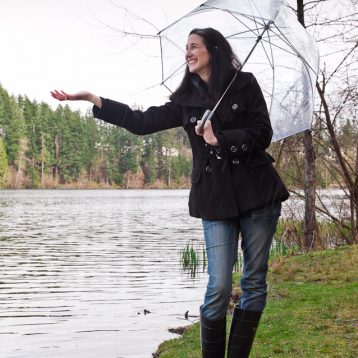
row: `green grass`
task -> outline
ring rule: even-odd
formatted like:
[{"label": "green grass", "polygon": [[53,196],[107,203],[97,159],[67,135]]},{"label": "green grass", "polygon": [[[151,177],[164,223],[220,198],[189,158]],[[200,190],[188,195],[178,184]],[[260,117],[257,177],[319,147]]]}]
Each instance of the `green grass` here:
[{"label": "green grass", "polygon": [[[269,293],[268,302],[259,327],[251,356],[255,358],[274,357],[358,357],[358,247],[357,245],[313,252],[299,256],[283,257],[277,257],[271,261],[268,279],[269,285]],[[165,342],[158,348],[159,358],[200,358],[199,325],[195,324],[186,330],[182,337]],[[234,279],[238,283],[240,274],[235,272]]]}]

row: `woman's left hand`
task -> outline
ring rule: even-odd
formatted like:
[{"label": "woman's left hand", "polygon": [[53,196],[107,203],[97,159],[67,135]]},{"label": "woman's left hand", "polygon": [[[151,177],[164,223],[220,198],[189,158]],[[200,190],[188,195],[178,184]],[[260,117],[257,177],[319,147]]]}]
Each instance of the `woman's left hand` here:
[{"label": "woman's left hand", "polygon": [[206,143],[211,144],[209,145],[217,146],[219,145],[218,141],[215,135],[214,134],[211,122],[212,121],[208,120],[206,121],[203,129],[203,133],[201,133],[199,132],[199,128],[201,124],[201,121],[199,120],[195,128],[196,134],[199,135],[203,136],[204,139]]}]

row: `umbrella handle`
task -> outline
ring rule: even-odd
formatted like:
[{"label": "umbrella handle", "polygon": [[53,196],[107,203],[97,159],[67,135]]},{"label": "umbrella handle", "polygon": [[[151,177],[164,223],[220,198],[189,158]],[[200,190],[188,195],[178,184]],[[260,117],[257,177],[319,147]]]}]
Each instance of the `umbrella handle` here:
[{"label": "umbrella handle", "polygon": [[204,126],[207,120],[209,120],[210,121],[214,114],[214,113],[215,112],[208,109],[204,112],[204,115],[202,116],[200,125],[198,131],[199,134],[203,134],[204,132]]},{"label": "umbrella handle", "polygon": [[209,122],[212,118],[216,110],[220,104],[225,95],[238,75],[238,71],[236,71],[234,76],[227,87],[222,95],[218,101],[213,109],[214,110],[211,110],[207,109],[204,113],[203,117],[202,117],[200,126],[198,130],[198,133],[202,135],[204,132],[204,126],[206,121],[209,120]]}]

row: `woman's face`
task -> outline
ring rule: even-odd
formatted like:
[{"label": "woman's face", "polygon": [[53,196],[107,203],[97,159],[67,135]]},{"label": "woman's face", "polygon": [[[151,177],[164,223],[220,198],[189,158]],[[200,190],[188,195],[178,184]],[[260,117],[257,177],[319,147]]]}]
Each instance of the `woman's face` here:
[{"label": "woman's face", "polygon": [[189,71],[192,73],[195,73],[199,75],[203,81],[208,82],[211,72],[210,55],[203,41],[202,37],[196,34],[192,34],[188,37],[188,41],[186,47],[186,54],[185,56]]}]

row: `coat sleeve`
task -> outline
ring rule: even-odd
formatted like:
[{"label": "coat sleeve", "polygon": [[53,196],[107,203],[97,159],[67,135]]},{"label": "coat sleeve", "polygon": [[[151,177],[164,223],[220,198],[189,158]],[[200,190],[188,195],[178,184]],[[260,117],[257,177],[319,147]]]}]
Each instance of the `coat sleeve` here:
[{"label": "coat sleeve", "polygon": [[102,102],[102,107],[93,106],[93,116],[106,122],[125,128],[130,132],[139,135],[145,135],[172,128],[179,127],[182,125],[182,119],[180,113],[180,107],[171,102],[169,102],[164,105],[156,107],[149,107],[146,111],[136,110],[132,110],[128,105],[108,99],[101,98]]},{"label": "coat sleeve", "polygon": [[224,130],[217,133],[217,138],[221,149],[223,153],[235,155],[246,154],[246,155],[255,152],[265,150],[270,144],[273,132],[265,100],[260,87],[255,77],[252,74],[252,78],[249,84],[243,89],[246,103],[247,119],[245,128]]}]

